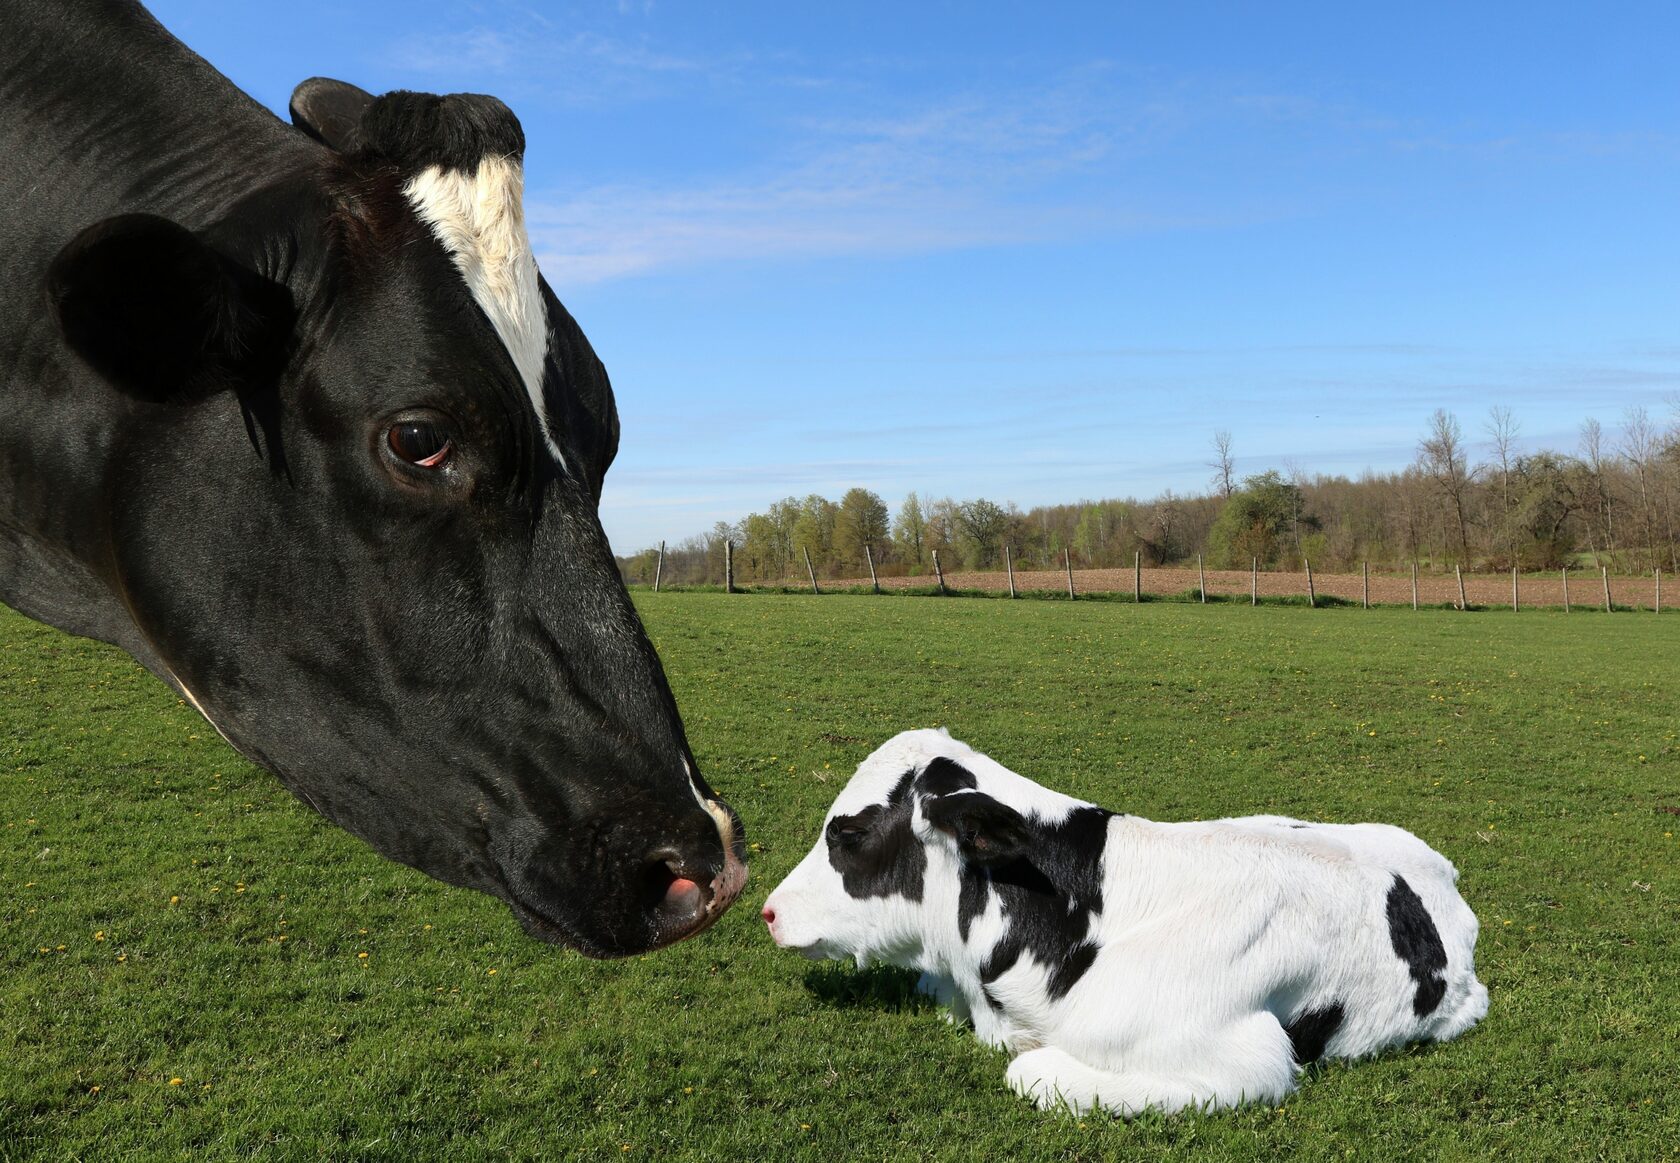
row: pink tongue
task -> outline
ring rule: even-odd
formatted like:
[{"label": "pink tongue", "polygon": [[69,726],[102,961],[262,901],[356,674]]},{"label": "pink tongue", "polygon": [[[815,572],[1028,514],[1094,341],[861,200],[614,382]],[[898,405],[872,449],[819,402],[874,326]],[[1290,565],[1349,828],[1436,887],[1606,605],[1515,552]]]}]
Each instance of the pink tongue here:
[{"label": "pink tongue", "polygon": [[688,910],[694,910],[700,904],[701,890],[697,883],[687,878],[677,877],[670,884],[665,895],[666,905]]}]

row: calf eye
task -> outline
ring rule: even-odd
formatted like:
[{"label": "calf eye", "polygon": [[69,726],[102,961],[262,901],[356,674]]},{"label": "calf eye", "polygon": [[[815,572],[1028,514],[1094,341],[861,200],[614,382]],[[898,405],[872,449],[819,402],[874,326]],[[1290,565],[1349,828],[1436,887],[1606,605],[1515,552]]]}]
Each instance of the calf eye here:
[{"label": "calf eye", "polygon": [[838,817],[828,825],[828,838],[831,844],[844,845],[854,845],[866,834],[867,828],[855,817]]},{"label": "calf eye", "polygon": [[400,459],[421,468],[438,469],[446,463],[453,449],[453,445],[447,430],[433,420],[405,420],[392,425],[387,431],[387,439],[392,452]]}]

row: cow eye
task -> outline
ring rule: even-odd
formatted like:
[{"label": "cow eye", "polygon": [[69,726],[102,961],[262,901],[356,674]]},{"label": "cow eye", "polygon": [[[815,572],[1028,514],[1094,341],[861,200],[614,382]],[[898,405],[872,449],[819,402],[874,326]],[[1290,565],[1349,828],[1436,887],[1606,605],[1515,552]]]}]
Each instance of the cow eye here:
[{"label": "cow eye", "polygon": [[392,453],[403,461],[421,468],[438,470],[447,462],[453,450],[452,441],[446,427],[434,421],[423,419],[408,419],[391,425],[387,432],[387,440]]}]

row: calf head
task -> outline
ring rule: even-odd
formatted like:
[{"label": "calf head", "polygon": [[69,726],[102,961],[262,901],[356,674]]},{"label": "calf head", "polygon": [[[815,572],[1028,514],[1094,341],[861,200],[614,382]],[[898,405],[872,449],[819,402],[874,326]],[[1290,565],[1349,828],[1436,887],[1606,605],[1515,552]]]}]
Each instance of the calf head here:
[{"label": "calf head", "polygon": [[349,85],[313,80],[294,98],[294,121],[318,141],[303,172],[288,171],[203,226],[132,214],[92,225],[58,254],[47,287],[65,340],[111,404],[100,569],[135,625],[123,643],[181,691],[241,752],[272,770],[307,803],[397,860],[504,899],[531,934],[601,956],[641,952],[700,931],[737,897],[745,878],[740,822],[699,776],[661,666],[628,600],[596,513],[603,477],[617,449],[618,425],[608,377],[581,332],[539,276],[522,221],[519,122],[494,98],[400,93],[377,99]]},{"label": "calf head", "polygon": [[985,892],[993,872],[1019,865],[1031,846],[1032,826],[1016,809],[979,790],[974,768],[994,763],[939,731],[914,731],[898,735],[866,759],[831,808],[816,846],[770,896],[762,912],[775,942],[814,958],[856,957],[861,965],[875,959],[917,966],[928,947],[954,932],[975,891]]}]

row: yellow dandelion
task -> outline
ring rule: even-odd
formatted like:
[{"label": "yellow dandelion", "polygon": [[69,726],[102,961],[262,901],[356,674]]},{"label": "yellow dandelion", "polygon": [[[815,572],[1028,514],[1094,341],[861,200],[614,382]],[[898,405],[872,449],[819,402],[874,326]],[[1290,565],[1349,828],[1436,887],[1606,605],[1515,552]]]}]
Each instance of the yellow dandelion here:
[{"label": "yellow dandelion", "polygon": [[172,895],[168,902],[171,907],[179,904],[181,899],[178,895]]},{"label": "yellow dandelion", "polygon": [[101,930],[94,933],[92,939],[97,942],[102,942],[106,939],[105,932]]},{"label": "yellow dandelion", "polygon": [[487,970],[487,975],[495,975],[500,971],[495,968],[491,968]]},{"label": "yellow dandelion", "polygon": [[173,1086],[177,1086],[182,1085],[184,1080],[179,1077],[173,1077],[168,1081],[168,1085]]},{"label": "yellow dandelion", "polygon": [[358,959],[364,960],[368,958],[369,954],[364,951],[357,954]]}]

